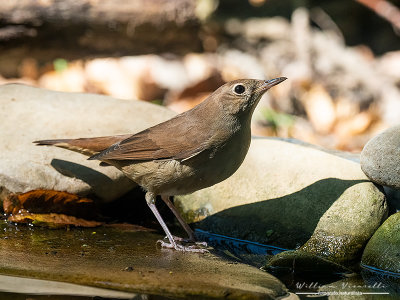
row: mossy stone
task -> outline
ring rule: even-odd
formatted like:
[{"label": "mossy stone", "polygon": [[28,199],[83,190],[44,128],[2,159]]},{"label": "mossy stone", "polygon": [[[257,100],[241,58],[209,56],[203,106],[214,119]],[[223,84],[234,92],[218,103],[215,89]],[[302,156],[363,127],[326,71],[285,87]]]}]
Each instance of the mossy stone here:
[{"label": "mossy stone", "polygon": [[374,268],[395,273],[394,275],[400,276],[400,211],[390,217],[382,224],[369,241],[364,251],[362,258],[362,264]]}]

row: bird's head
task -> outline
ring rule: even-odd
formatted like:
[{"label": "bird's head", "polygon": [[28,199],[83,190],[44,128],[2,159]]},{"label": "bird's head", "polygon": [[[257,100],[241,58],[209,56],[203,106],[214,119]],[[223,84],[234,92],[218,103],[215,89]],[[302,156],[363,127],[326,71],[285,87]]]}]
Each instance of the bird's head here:
[{"label": "bird's head", "polygon": [[267,90],[287,79],[286,77],[281,77],[268,80],[240,79],[226,83],[213,93],[212,98],[222,106],[224,110],[231,114],[251,114],[262,96]]}]

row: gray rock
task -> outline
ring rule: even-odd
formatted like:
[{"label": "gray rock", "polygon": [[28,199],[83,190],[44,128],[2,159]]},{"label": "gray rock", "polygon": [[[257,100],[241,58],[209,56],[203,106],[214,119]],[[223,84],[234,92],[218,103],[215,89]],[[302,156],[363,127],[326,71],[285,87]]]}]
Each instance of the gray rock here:
[{"label": "gray rock", "polygon": [[361,168],[370,179],[376,183],[398,189],[400,189],[400,125],[388,129],[371,139],[365,146],[361,154]]},{"label": "gray rock", "polygon": [[113,98],[99,95],[55,92],[22,85],[13,84],[0,86],[0,130],[1,134],[0,147],[0,195],[4,196],[8,193],[17,193],[40,189],[64,191],[81,195],[94,195],[98,198],[107,201],[117,198],[132,188],[135,184],[124,176],[120,171],[113,167],[101,167],[97,161],[88,161],[84,155],[55,147],[40,147],[33,145],[33,141],[43,139],[89,137],[133,133],[172,117],[175,113],[163,107],[139,101],[118,100]]},{"label": "gray rock", "polygon": [[311,237],[299,250],[304,251],[327,258],[337,263],[350,267],[357,267],[361,253],[367,242],[383,221],[387,218],[388,211],[384,194],[371,182],[365,182],[350,187],[340,196],[324,214],[319,221],[318,224]]},{"label": "gray rock", "polygon": [[[254,267],[239,263],[233,263],[209,253],[203,254],[184,253],[156,247],[155,242],[163,236],[133,226],[115,229],[108,227],[96,228],[96,233],[91,229],[69,230],[30,230],[27,226],[16,229],[11,225],[0,222],[2,237],[0,241],[0,274],[51,280],[136,293],[156,295],[178,299],[298,299],[295,295],[289,293],[286,287],[275,277]],[[5,288],[0,285],[0,291]],[[18,293],[21,289],[13,291]]]},{"label": "gray rock", "polygon": [[382,224],[369,241],[364,251],[362,258],[362,265],[390,272],[397,273],[392,275],[400,276],[400,212],[391,216]]},{"label": "gray rock", "polygon": [[335,262],[348,264],[359,257],[363,247],[387,215],[387,208],[384,194],[365,176],[358,163],[320,150],[280,140],[268,139],[253,139],[248,155],[239,170],[230,178],[214,186],[189,195],[177,197],[174,202],[189,222],[199,222],[195,225],[204,230],[237,238],[259,242],[289,249],[293,249],[303,245],[302,250],[316,255],[320,255]]}]

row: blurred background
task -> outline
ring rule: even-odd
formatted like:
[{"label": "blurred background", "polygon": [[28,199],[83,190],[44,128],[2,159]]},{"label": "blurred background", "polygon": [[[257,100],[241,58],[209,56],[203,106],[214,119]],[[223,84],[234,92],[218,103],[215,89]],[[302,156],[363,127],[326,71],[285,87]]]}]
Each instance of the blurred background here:
[{"label": "blurred background", "polygon": [[283,76],[290,78],[266,94],[259,105],[253,120],[253,135],[294,138],[332,149],[359,152],[369,139],[383,129],[400,123],[400,0],[376,0],[164,0],[6,0],[0,2],[0,84],[17,82],[58,91],[100,93],[123,99],[138,99],[166,106],[177,112],[188,110],[199,103],[224,82],[240,78],[268,79]]}]

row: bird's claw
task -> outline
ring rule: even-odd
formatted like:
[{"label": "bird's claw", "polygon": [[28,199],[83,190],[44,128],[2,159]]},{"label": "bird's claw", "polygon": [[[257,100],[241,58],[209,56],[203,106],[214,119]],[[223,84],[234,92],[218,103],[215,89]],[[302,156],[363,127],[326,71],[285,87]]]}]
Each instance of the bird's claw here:
[{"label": "bird's claw", "polygon": [[[207,242],[201,241],[197,241],[193,239],[187,238],[183,238],[175,236],[173,236],[174,241],[178,242],[187,243],[192,243],[198,246],[208,247],[208,246]],[[165,238],[167,238],[166,236]]]},{"label": "bird's claw", "polygon": [[203,248],[199,248],[197,244],[195,245],[186,246],[176,243],[169,243],[162,240],[158,240],[157,243],[161,243],[160,244],[162,248],[174,249],[178,251],[187,252],[203,253],[207,253],[209,252],[208,250]]}]

